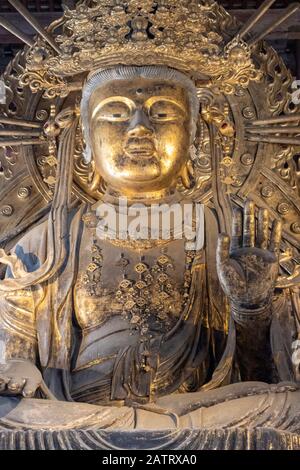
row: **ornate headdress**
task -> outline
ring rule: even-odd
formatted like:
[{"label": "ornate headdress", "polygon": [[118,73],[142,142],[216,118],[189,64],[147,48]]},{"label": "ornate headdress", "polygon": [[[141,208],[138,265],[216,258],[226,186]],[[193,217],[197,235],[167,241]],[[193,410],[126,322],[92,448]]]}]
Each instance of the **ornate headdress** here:
[{"label": "ornate headdress", "polygon": [[83,75],[92,70],[109,68],[116,65],[166,65],[188,74],[198,81],[200,86],[214,86],[227,93],[231,93],[236,86],[247,87],[250,81],[259,79],[259,74],[251,59],[251,51],[247,44],[238,38],[231,41],[225,28],[229,18],[224,17],[224,13],[214,1],[182,0],[178,1],[162,0],[145,0],[141,2],[137,0],[81,0],[74,10],[66,9],[60,24],[62,31],[56,38],[56,51],[40,40],[29,50],[27,56],[27,70],[22,79],[23,84],[29,84],[33,92],[44,90],[46,98],[58,95],[66,95],[70,89],[80,87]]}]

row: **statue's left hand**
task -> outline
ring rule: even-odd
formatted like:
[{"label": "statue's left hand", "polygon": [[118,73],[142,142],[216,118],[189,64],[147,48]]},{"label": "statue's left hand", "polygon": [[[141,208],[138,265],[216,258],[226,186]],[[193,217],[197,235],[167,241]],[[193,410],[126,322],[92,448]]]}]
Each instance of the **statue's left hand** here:
[{"label": "statue's left hand", "polygon": [[41,374],[37,367],[31,361],[20,359],[12,360],[14,359],[8,361],[0,367],[0,395],[22,395],[29,398],[33,397],[38,388],[42,385],[43,379]]},{"label": "statue's left hand", "polygon": [[259,308],[268,303],[274,291],[279,268],[279,248],[281,239],[282,225],[281,221],[276,220],[273,225],[269,241],[269,215],[267,210],[260,209],[258,213],[258,222],[255,221],[255,209],[253,201],[247,201],[243,214],[241,210],[235,210],[233,221],[232,239],[226,234],[221,234],[218,241],[217,258],[217,265],[220,282],[224,291],[234,306],[252,309]]}]

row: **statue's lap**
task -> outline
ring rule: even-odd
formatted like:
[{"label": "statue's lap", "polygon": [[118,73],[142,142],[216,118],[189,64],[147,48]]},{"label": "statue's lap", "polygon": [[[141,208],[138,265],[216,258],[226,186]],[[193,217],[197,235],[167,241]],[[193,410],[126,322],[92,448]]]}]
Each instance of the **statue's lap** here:
[{"label": "statue's lap", "polygon": [[[72,429],[117,429],[121,430],[140,429],[158,430],[169,429],[201,429],[245,427],[259,427],[259,423],[273,427],[281,421],[284,430],[284,423],[292,418],[300,417],[300,390],[292,391],[264,391],[262,384],[261,392],[248,397],[244,384],[235,384],[224,388],[223,400],[221,399],[222,389],[219,390],[219,401],[215,392],[205,392],[205,402],[203,392],[169,396],[157,401],[156,404],[125,406],[104,406],[85,403],[78,403],[39,399],[24,399],[12,397],[0,397],[0,427],[19,429],[65,430]],[[239,389],[245,396],[238,398],[228,398],[233,391],[237,397]],[[185,403],[190,403],[189,407],[185,408]],[[206,400],[211,397],[211,404]],[[169,406],[165,407],[167,401]]]}]

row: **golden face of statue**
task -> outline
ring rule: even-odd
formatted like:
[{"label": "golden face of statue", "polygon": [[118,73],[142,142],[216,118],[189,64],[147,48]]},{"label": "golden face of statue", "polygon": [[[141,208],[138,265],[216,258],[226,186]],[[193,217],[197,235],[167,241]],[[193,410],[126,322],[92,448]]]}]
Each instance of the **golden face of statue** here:
[{"label": "golden face of statue", "polygon": [[96,169],[110,187],[116,191],[125,195],[142,195],[162,191],[175,185],[178,178],[188,159],[191,133],[191,115],[189,107],[188,93],[183,86],[174,82],[149,78],[138,78],[111,81],[99,87],[92,93],[89,103],[89,118],[91,147]]}]

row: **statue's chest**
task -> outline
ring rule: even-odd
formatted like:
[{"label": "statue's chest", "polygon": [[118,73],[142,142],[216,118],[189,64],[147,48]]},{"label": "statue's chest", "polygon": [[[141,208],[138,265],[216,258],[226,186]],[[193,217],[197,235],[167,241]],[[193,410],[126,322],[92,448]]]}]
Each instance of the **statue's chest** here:
[{"label": "statue's chest", "polygon": [[[148,394],[151,381],[148,369],[156,364],[162,339],[166,333],[176,330],[179,321],[188,309],[192,279],[192,266],[197,253],[185,250],[186,246],[183,239],[162,243],[156,242],[150,247],[147,242],[143,248],[122,243],[101,240],[84,230],[79,253],[77,278],[74,288],[74,303],[76,320],[81,329],[81,336],[72,375],[72,392],[75,400],[88,401],[103,401],[112,396],[119,397],[119,387],[126,374],[126,379],[131,386],[136,388],[136,393],[143,396]],[[129,362],[131,370],[136,370],[136,379],[127,377]]]},{"label": "statue's chest", "polygon": [[142,256],[138,250],[124,244],[114,243],[97,239],[86,231],[82,240],[79,258],[79,266],[77,280],[74,291],[74,302],[76,319],[81,328],[85,332],[99,328],[114,317],[118,317],[128,329],[147,336],[150,331],[164,332],[169,330],[176,322],[180,316],[187,301],[191,278],[192,252],[185,252],[185,245],[183,240],[176,240],[168,244],[157,244],[144,250]]}]

